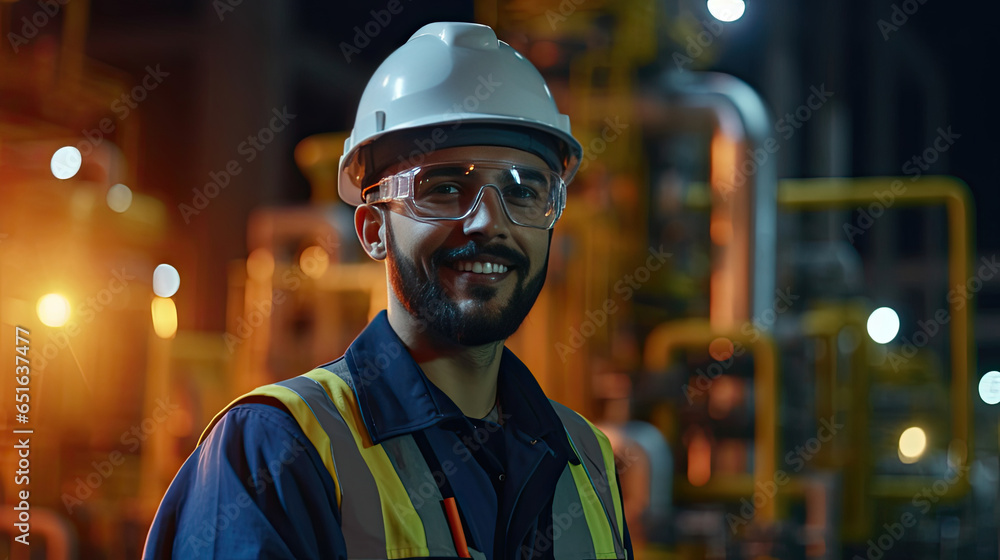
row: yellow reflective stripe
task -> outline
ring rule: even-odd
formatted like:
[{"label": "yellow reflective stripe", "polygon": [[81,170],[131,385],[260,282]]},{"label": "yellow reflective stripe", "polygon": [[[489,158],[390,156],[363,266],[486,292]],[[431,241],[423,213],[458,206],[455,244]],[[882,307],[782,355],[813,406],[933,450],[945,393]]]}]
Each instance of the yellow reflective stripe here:
[{"label": "yellow reflective stripe", "polygon": [[[625,555],[624,542],[624,514],[615,474],[613,451],[606,436],[583,416],[554,401],[550,401],[565,425],[568,439],[578,458],[586,457],[586,461],[590,462],[590,469],[583,467],[583,472],[588,475],[605,520],[608,538],[612,539],[616,553]],[[573,436],[579,438],[579,449]],[[584,450],[588,455],[581,455],[580,449]],[[601,453],[601,461],[597,457],[597,453]]]},{"label": "yellow reflective stripe", "polygon": [[590,528],[585,521],[582,503],[571,469],[567,466],[558,479],[552,506],[553,534],[552,538],[554,558],[558,559],[571,558],[581,559],[594,558],[593,540],[590,536]]},{"label": "yellow reflective stripe", "polygon": [[385,451],[381,445],[373,445],[363,422],[353,391],[342,378],[324,369],[317,369],[305,375],[318,381],[324,387],[350,429],[360,452],[376,483],[384,522],[387,559],[394,559],[429,555],[425,531],[420,518],[404,486]]},{"label": "yellow reflective stripe", "polygon": [[[585,468],[582,463],[575,465],[569,462],[568,466],[571,470],[591,536],[597,560],[616,559],[615,544],[613,540],[613,533],[607,516]],[[570,440],[575,452],[579,455],[574,443]]]},{"label": "yellow reflective stripe", "polygon": [[619,535],[623,546],[625,541],[624,534],[625,522],[623,518],[623,508],[617,482],[614,454],[609,438],[588,420],[584,417],[584,419],[594,432],[600,444],[605,466],[608,483],[612,497]]},{"label": "yellow reflective stripe", "polygon": [[234,400],[217,414],[206,428],[199,439],[198,446],[202,443],[217,423],[228,410],[239,404],[246,398],[252,396],[265,396],[277,399],[287,407],[320,456],[323,463],[334,481],[337,504],[339,508],[342,500],[342,490],[333,460],[329,436],[315,420],[312,412],[304,401],[290,389],[277,385],[267,385],[258,388]]}]

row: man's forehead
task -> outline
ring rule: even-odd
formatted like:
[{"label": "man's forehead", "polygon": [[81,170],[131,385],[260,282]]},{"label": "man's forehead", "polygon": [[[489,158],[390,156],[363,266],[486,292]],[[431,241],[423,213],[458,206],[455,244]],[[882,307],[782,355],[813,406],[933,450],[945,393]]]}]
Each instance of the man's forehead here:
[{"label": "man's forehead", "polygon": [[548,166],[543,159],[534,154],[515,148],[495,146],[465,146],[459,147],[446,148],[429,152],[419,162],[400,162],[385,171],[383,175],[388,175],[423,165],[445,162],[467,162],[474,164],[478,162],[495,161],[507,162],[542,169],[548,169]]}]

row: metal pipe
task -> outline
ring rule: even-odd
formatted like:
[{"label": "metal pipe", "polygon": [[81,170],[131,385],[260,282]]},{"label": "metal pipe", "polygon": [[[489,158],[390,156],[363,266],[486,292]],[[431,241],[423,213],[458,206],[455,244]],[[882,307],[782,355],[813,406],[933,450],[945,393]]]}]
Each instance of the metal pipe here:
[{"label": "metal pipe", "polygon": [[[653,330],[647,338],[645,347],[644,364],[646,371],[665,371],[672,351],[677,347],[707,348],[711,341],[720,337],[726,337],[734,344],[744,344],[752,353],[754,360],[754,409],[755,418],[753,483],[729,485],[721,478],[704,486],[707,493],[716,491],[710,487],[718,485],[725,489],[721,492],[731,498],[744,497],[753,493],[756,488],[774,480],[777,471],[776,465],[778,434],[777,418],[778,400],[778,378],[776,349],[773,340],[764,333],[751,332],[747,334],[738,328],[724,331],[714,329],[707,321],[700,319],[689,319],[662,323]],[[759,508],[757,514],[762,521],[771,522],[777,519],[776,497]]]},{"label": "metal pipe", "polygon": [[[713,172],[713,192],[722,194],[722,203],[737,212],[746,212],[741,221],[747,228],[747,251],[730,252],[729,257],[740,264],[731,268],[746,274],[745,278],[728,278],[728,286],[737,292],[736,302],[749,302],[733,315],[736,324],[756,316],[772,306],[775,286],[777,169],[774,154],[778,142],[770,135],[771,125],[763,100],[748,84],[730,75],[706,72],[666,72],[661,82],[669,101],[681,106],[708,110],[714,115],[718,133],[743,145],[742,161],[734,161],[730,172],[743,171],[745,166],[736,164],[750,162],[751,172],[743,174],[746,185],[736,190],[736,197],[727,196],[734,185],[719,184],[719,177]],[[717,328],[732,326],[712,320]],[[740,232],[734,230],[731,239],[740,239]],[[759,162],[754,159],[754,154],[762,154]],[[713,196],[713,207],[720,201]]]},{"label": "metal pipe", "polygon": [[[876,202],[883,206],[944,204],[948,215],[949,289],[964,287],[971,274],[972,232],[972,201],[967,185],[955,178],[943,176],[923,176],[919,183],[911,184],[908,177],[831,178],[782,181],[778,194],[781,206],[805,209],[826,209],[851,206]],[[959,483],[949,487],[948,496],[963,495],[968,489],[967,467],[972,461],[971,409],[969,380],[972,361],[970,305],[948,298],[950,315],[951,367],[950,402],[954,458],[957,462],[956,469],[961,475]],[[913,477],[902,483],[883,477],[877,477],[872,480],[871,494],[892,497],[910,497],[928,483],[926,477]]]}]

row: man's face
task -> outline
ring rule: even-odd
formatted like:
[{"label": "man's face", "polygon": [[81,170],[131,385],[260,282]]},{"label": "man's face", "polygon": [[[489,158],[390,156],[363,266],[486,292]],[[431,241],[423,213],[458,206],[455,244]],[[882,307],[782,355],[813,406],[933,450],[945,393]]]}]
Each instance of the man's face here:
[{"label": "man's face", "polygon": [[[499,195],[494,189],[486,189],[479,204],[466,219],[454,221],[421,221],[412,217],[400,200],[388,204],[386,233],[389,282],[397,299],[408,312],[442,337],[465,346],[475,346],[505,339],[515,332],[532,307],[544,283],[547,265],[550,231],[514,225],[504,213]],[[429,154],[424,163],[463,161],[500,161],[541,168],[547,167],[543,160],[532,154],[512,148],[494,147],[461,147],[440,150]],[[496,271],[499,264],[507,268],[505,272],[474,272],[487,263]],[[400,171],[402,166],[386,170],[385,176]]]}]

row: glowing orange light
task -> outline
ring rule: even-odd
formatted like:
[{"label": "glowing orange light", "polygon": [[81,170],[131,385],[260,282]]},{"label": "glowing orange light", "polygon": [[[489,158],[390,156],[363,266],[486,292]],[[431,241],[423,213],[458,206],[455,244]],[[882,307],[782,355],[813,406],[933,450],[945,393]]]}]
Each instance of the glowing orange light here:
[{"label": "glowing orange light", "polygon": [[299,263],[300,267],[305,274],[312,278],[321,278],[329,266],[329,255],[323,247],[315,246],[310,246],[301,253]]},{"label": "glowing orange light", "polygon": [[713,340],[709,345],[709,353],[714,360],[719,361],[727,361],[733,354],[734,350],[734,346],[731,340],[725,337],[720,337]]},{"label": "glowing orange light", "polygon": [[721,375],[715,379],[709,390],[709,399],[708,408],[709,416],[716,420],[720,420],[728,416],[733,409],[740,403],[744,396],[740,382],[728,375]]},{"label": "glowing orange light", "polygon": [[55,293],[51,293],[40,298],[37,304],[36,309],[39,318],[43,324],[52,327],[61,327],[66,324],[71,314],[70,303],[64,296]]},{"label": "glowing orange light", "polygon": [[706,436],[699,429],[691,439],[688,445],[688,470],[687,474],[689,482],[694,486],[702,486],[709,481],[711,474],[711,444]]},{"label": "glowing orange light", "polygon": [[176,307],[171,298],[164,298],[156,296],[153,300],[151,305],[151,309],[154,331],[160,338],[167,339],[171,339],[176,335],[178,323]]},{"label": "glowing orange light", "polygon": [[247,263],[247,273],[250,278],[257,281],[262,281],[270,279],[274,272],[275,264],[273,256],[269,250],[262,248],[257,248],[248,256]]}]

